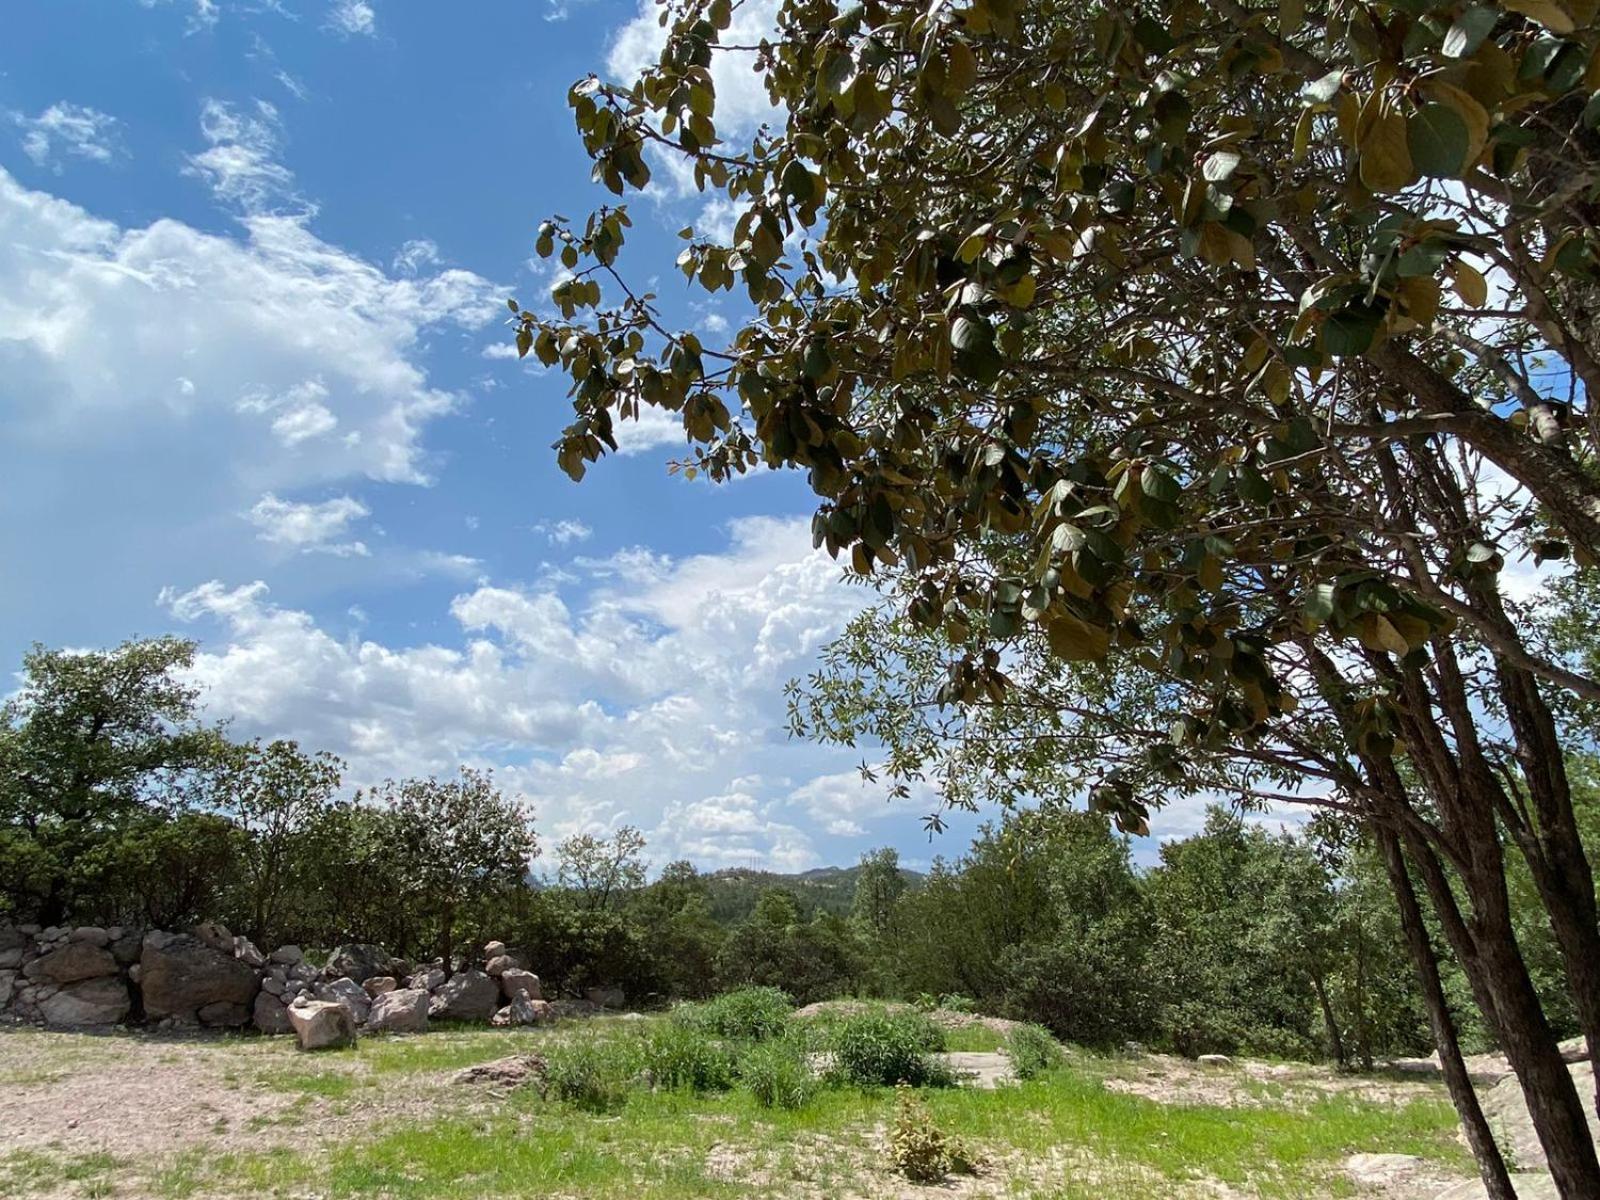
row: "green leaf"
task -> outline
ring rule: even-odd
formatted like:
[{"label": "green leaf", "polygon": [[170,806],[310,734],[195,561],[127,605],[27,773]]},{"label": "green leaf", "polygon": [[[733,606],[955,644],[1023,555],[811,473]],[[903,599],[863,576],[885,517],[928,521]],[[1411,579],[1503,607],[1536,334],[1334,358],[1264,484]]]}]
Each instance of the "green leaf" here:
[{"label": "green leaf", "polygon": [[1440,178],[1457,177],[1466,165],[1469,144],[1467,124],[1454,109],[1438,102],[1429,102],[1407,121],[1407,140],[1411,161],[1423,174]]},{"label": "green leaf", "polygon": [[1463,58],[1473,55],[1493,28],[1499,17],[1499,11],[1495,5],[1479,4],[1468,7],[1455,21],[1444,38],[1442,51],[1446,58]]},{"label": "green leaf", "polygon": [[1338,357],[1361,355],[1370,349],[1382,318],[1381,311],[1371,306],[1361,304],[1350,306],[1331,315],[1322,326],[1323,348],[1328,355]]}]

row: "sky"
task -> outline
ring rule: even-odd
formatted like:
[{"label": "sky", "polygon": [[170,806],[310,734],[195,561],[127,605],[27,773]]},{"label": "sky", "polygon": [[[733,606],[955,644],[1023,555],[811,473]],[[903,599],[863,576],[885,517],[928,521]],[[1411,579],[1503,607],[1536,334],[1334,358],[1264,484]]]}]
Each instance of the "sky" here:
[{"label": "sky", "polygon": [[[351,785],[480,764],[531,803],[543,841],[632,823],[646,832],[651,860],[792,870],[854,862],[866,848],[892,844],[910,866],[962,852],[976,823],[963,817],[931,845],[919,822],[936,797],[891,803],[857,772],[863,754],[789,739],[782,693],[869,596],[810,546],[808,491],[796,475],[766,474],[719,488],[667,472],[684,445],[681,429],[659,417],[623,429],[623,447],[575,486],[557,469],[550,446],[570,417],[562,376],[516,360],[503,319],[508,296],[538,309],[555,276],[531,255],[536,225],[551,212],[580,217],[603,201],[567,112],[566,88],[591,71],[619,77],[650,59],[660,37],[653,0],[525,0],[520,4],[450,5],[381,0],[11,0],[0,58],[0,498],[0,659],[16,665],[30,643],[87,648],[168,632],[196,639],[207,711],[241,737],[289,737],[343,756]],[[667,172],[633,201],[629,270],[657,282],[669,320],[712,340],[740,315],[694,299],[672,270],[681,226],[726,227],[730,214]],[[729,62],[720,79],[719,124],[748,132],[764,117],[766,99],[746,64]],[[738,18],[757,37],[772,0],[750,0]],[[1166,813],[1160,833],[1198,828],[1198,810]]]}]

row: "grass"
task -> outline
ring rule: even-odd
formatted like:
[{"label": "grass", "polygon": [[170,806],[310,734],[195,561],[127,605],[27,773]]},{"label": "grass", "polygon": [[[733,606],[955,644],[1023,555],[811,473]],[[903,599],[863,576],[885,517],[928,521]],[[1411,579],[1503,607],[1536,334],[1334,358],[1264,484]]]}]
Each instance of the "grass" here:
[{"label": "grass", "polygon": [[[507,1094],[459,1088],[445,1081],[459,1067],[530,1050],[548,1057],[563,1045],[617,1042],[619,1053],[666,1023],[599,1021],[549,1030],[447,1032],[426,1037],[369,1039],[353,1050],[300,1056],[285,1042],[218,1047],[218,1070],[244,1070],[262,1085],[299,1094],[293,1122],[254,1126],[264,1138],[299,1132],[353,1106],[359,1115],[332,1127],[324,1140],[244,1152],[208,1145],[138,1160],[31,1150],[0,1156],[0,1195],[148,1198],[323,1195],[405,1200],[556,1195],[641,1200],[806,1194],[883,1194],[900,1185],[887,1172],[880,1136],[896,1110],[890,1089],[837,1087],[812,1092],[798,1108],[764,1107],[746,1086],[711,1092],[630,1088],[600,1113],[541,1098],[531,1087]],[[1115,1064],[1075,1052],[1036,1079],[994,1091],[931,1089],[920,1094],[937,1129],[973,1147],[985,1161],[984,1194],[1106,1200],[1180,1195],[1205,1178],[1268,1200],[1354,1194],[1337,1170],[1344,1157],[1361,1151],[1415,1154],[1470,1176],[1470,1163],[1454,1139],[1454,1115],[1435,1088],[1418,1086],[1418,1099],[1404,1105],[1300,1093],[1248,1108],[1165,1104],[1104,1088]],[[372,1108],[399,1091],[428,1094],[432,1118]],[[966,1029],[950,1031],[951,1047],[993,1049],[999,1042]],[[795,1042],[768,1041],[763,1051],[774,1055]]]}]

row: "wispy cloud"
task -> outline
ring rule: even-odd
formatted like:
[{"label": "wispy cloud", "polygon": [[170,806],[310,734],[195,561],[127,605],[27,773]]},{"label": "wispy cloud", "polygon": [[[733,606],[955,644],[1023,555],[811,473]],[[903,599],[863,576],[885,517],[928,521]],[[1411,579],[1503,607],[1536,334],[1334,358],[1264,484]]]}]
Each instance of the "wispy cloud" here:
[{"label": "wispy cloud", "polygon": [[50,167],[60,174],[64,158],[75,158],[97,163],[106,164],[127,153],[121,142],[120,123],[116,118],[90,107],[63,101],[51,105],[36,116],[31,117],[19,112],[10,114],[12,123],[18,128],[23,151],[37,166]]}]

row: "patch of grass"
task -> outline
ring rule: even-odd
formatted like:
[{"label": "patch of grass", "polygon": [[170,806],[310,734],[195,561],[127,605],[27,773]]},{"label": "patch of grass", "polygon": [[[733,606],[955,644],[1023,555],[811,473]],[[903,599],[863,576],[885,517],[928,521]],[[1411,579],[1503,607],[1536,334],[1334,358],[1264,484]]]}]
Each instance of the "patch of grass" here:
[{"label": "patch of grass", "polygon": [[723,994],[703,1003],[678,1005],[672,1012],[673,1020],[677,1023],[725,1038],[739,1040],[761,1040],[782,1035],[786,1030],[794,1003],[787,994],[774,987],[747,987]]},{"label": "patch of grass", "polygon": [[909,1011],[900,1013],[867,1012],[850,1017],[840,1025],[833,1039],[834,1074],[844,1081],[865,1087],[905,1084],[913,1086],[948,1086],[956,1082],[948,1068],[930,1056],[944,1046],[944,1032],[921,1014]]},{"label": "patch of grass", "polygon": [[548,1099],[568,1103],[581,1110],[592,1113],[612,1112],[627,1103],[630,1088],[643,1065],[642,1047],[637,1041],[618,1039],[592,1040],[574,1040],[551,1048],[546,1054],[545,1088]]},{"label": "patch of grass", "polygon": [[1032,1079],[1061,1064],[1065,1058],[1060,1045],[1049,1031],[1038,1025],[1026,1024],[1013,1029],[1006,1038],[1005,1049],[1015,1075],[1020,1080]]},{"label": "patch of grass", "polygon": [[738,1072],[741,1082],[763,1108],[797,1109],[803,1107],[815,1095],[818,1085],[808,1061],[803,1044],[793,1039],[775,1039],[749,1048],[738,1061]]},{"label": "patch of grass", "polygon": [[0,1156],[0,1195],[19,1197],[46,1191],[59,1192],[66,1184],[76,1184],[78,1194],[86,1196],[104,1196],[112,1194],[113,1174],[123,1164],[108,1153],[98,1152],[81,1155],[55,1156],[29,1150],[19,1150]]},{"label": "patch of grass", "polygon": [[956,1052],[994,1052],[1000,1050],[1006,1041],[1004,1037],[999,1031],[982,1024],[974,1023],[969,1025],[950,1027],[945,1028],[944,1049]]},{"label": "patch of grass", "polygon": [[733,1084],[735,1059],[726,1047],[697,1028],[674,1022],[654,1024],[642,1033],[643,1064],[652,1084],[658,1088],[699,1092],[725,1091]]}]

